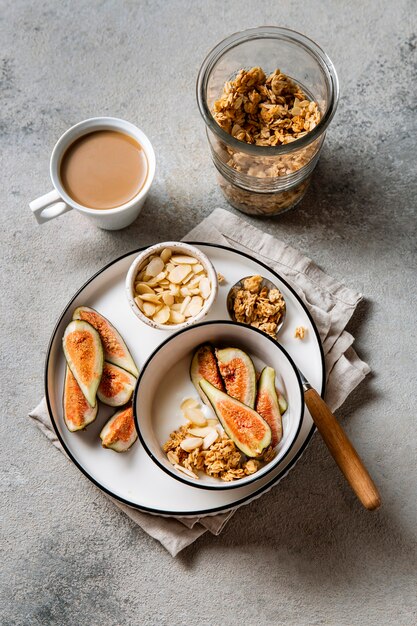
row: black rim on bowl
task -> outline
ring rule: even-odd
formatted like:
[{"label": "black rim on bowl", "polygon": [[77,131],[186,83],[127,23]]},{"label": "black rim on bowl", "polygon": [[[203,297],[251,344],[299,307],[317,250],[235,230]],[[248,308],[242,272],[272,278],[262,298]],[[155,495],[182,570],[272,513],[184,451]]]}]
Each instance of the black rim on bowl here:
[{"label": "black rim on bowl", "polygon": [[[262,331],[258,329],[245,324],[228,320],[215,320],[197,323],[187,328],[182,329],[172,335],[162,342],[151,354],[146,361],[142,368],[136,384],[133,396],[133,412],[135,424],[139,439],[144,449],[153,462],[168,475],[177,480],[187,485],[195,488],[215,491],[224,490],[229,490],[252,484],[268,475],[276,466],[277,464],[282,462],[292,450],[301,429],[304,418],[304,397],[302,383],[297,367],[291,357],[283,347],[276,341]],[[268,340],[275,349],[278,348],[289,362],[297,378],[301,409],[299,417],[297,429],[288,448],[281,457],[273,460],[265,466],[269,469],[257,476],[258,471],[251,475],[250,479],[242,483],[242,479],[223,483],[219,480],[219,485],[208,485],[193,479],[188,480],[181,477],[179,472],[174,469],[171,471],[162,463],[158,459],[152,452],[148,446],[141,430],[136,408],[138,396],[142,379],[149,365],[155,357],[158,354],[170,343],[175,340],[184,333],[191,332],[197,328],[215,326],[221,324],[241,328],[257,333]]]},{"label": "black rim on bowl", "polygon": [[[133,502],[115,493],[103,485],[87,471],[75,457],[60,433],[59,427],[52,409],[48,379],[51,354],[62,321],[75,300],[88,286],[92,282],[105,271],[117,263],[134,254],[137,254],[149,246],[143,246],[126,253],[110,262],[96,272],[79,288],[66,305],[54,326],[48,346],[44,366],[44,390],[48,411],[54,431],[62,447],[70,459],[85,477],[103,492],[132,508],[153,514],[171,517],[176,516],[194,517],[200,515],[210,515],[231,510],[255,499],[271,488],[287,475],[304,453],[316,429],[314,423],[300,447],[287,466],[280,471],[267,483],[253,492],[229,504],[191,511],[172,511],[150,507]],[[234,249],[224,245],[195,241],[189,241],[191,245],[203,246],[225,250],[246,258],[256,263],[275,276],[291,293],[300,305],[311,323],[317,342],[321,357],[322,369],[322,380],[320,395],[324,397],[326,383],[324,353],[323,348],[317,328],[310,312],[300,297],[291,285],[284,278],[263,262],[242,251]]]}]

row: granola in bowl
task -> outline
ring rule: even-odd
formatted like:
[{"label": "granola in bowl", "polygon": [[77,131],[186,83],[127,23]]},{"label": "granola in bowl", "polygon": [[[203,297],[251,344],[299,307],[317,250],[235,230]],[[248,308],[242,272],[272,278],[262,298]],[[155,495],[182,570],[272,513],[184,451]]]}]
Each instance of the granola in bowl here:
[{"label": "granola in bowl", "polygon": [[262,276],[258,275],[254,275],[242,279],[241,285],[232,289],[231,296],[233,304],[233,312],[235,320],[239,322],[244,323],[261,330],[274,338],[285,315],[286,307],[283,295],[278,288],[270,288],[265,284]]},{"label": "granola in bowl", "polygon": [[187,422],[171,433],[168,439],[163,446],[163,450],[166,454],[167,458],[177,471],[191,478],[198,480],[200,472],[225,482],[233,481],[255,473],[263,466],[271,461],[276,455],[275,449],[270,445],[259,459],[249,458],[244,455],[226,433],[219,422],[215,419],[205,420],[204,414],[199,407],[199,403],[194,398],[187,398],[184,402],[199,412],[202,420],[207,422],[207,427],[197,427],[192,421],[192,415],[184,408],[183,415]]}]

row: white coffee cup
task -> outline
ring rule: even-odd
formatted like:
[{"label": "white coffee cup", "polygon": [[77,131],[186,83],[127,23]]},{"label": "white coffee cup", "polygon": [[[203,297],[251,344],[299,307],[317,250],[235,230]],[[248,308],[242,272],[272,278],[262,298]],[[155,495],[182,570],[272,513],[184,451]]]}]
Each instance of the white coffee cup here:
[{"label": "white coffee cup", "polygon": [[[71,127],[60,137],[53,150],[50,162],[50,174],[54,190],[32,201],[29,205],[37,221],[41,224],[57,217],[72,209],[76,210],[85,215],[97,226],[106,230],[116,230],[124,228],[132,223],[137,217],[141,210],[152,183],[155,172],[155,154],[151,143],[145,134],[134,125],[121,119],[109,117],[98,117],[85,120]],[[93,131],[113,130],[127,134],[136,139],[145,152],[148,168],[145,183],[139,193],[130,201],[118,207],[102,210],[89,208],[78,203],[70,197],[61,183],[60,174],[61,160],[68,147],[78,138]]]}]

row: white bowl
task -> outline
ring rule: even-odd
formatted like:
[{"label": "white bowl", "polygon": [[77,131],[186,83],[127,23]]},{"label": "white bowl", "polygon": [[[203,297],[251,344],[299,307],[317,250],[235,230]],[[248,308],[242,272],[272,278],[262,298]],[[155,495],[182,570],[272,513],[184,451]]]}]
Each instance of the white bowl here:
[{"label": "white bowl", "polygon": [[[179,330],[188,327],[196,322],[201,321],[207,314],[215,300],[218,289],[218,283],[217,274],[211,262],[207,256],[196,247],[183,242],[173,242],[169,241],[156,244],[146,249],[139,254],[131,265],[128,271],[125,284],[128,301],[133,312],[142,322],[155,329],[162,330]],[[135,277],[145,264],[146,260],[152,255],[161,253],[166,248],[170,248],[178,254],[183,254],[197,258],[200,263],[204,268],[210,281],[211,287],[211,292],[204,304],[201,310],[196,316],[188,318],[183,322],[179,324],[159,324],[142,313],[134,300],[135,295],[134,290]]]},{"label": "white bowl", "polygon": [[[257,329],[244,324],[228,321],[212,321],[194,325],[171,336],[156,349],[146,362],[139,377],[134,394],[133,406],[136,425],[140,440],[145,450],[154,462],[164,471],[177,480],[197,488],[210,489],[233,489],[256,481],[270,472],[290,451],[296,439],[302,424],[304,412],[304,402],[301,380],[296,367],[288,354],[277,342]],[[273,367],[277,374],[277,385],[284,393],[288,401],[288,408],[283,417],[283,438],[277,446],[275,458],[252,475],[228,483],[199,472],[199,480],[191,478],[176,470],[168,460],[162,449],[163,444],[169,439],[170,433],[186,423],[181,413],[180,404],[185,397],[199,398],[197,391],[191,381],[189,371],[193,352],[201,344],[207,342],[237,347],[246,351],[253,359],[257,372],[267,365]],[[206,416],[216,417],[211,408],[205,407]]]}]

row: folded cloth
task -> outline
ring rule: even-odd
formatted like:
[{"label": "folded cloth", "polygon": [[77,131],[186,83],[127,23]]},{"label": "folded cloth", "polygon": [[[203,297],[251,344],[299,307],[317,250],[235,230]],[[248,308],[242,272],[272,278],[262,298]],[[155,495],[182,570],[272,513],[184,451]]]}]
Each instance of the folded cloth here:
[{"label": "folded cloth", "polygon": [[[323,344],[326,368],[326,401],[334,412],[370,371],[369,366],[360,359],[351,346],[355,339],[344,329],[363,296],[321,271],[314,262],[283,242],[251,225],[244,220],[223,209],[216,209],[186,236],[183,240],[221,244],[246,252],[265,263],[284,277],[297,292],[309,309],[317,327]],[[219,534],[236,509],[223,514],[190,518],[175,517],[165,518],[140,512],[107,496],[137,524],[150,535],[159,541],[174,556],[208,530],[215,535]],[[29,415],[54,446],[64,452],[52,428],[45,398]]]}]

